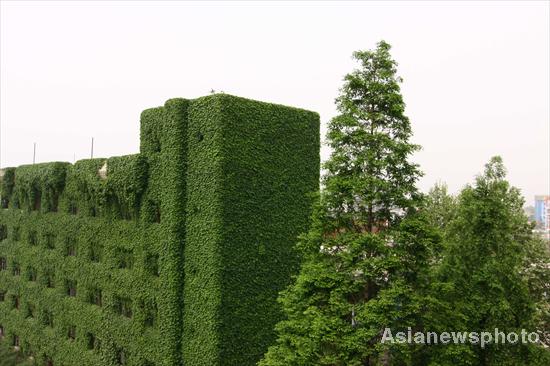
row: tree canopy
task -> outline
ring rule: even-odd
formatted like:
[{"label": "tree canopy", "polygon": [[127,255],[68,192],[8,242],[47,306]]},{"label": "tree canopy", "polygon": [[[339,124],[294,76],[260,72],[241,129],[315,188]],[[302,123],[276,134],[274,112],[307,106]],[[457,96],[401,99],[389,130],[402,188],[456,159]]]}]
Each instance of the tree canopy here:
[{"label": "tree canopy", "polygon": [[422,173],[410,157],[421,147],[410,142],[412,131],[400,90],[401,79],[397,74],[397,64],[391,57],[389,44],[383,41],[373,50],[355,52],[353,56],[360,66],[346,76],[336,103],[339,114],[328,124],[327,143],[331,149],[331,156],[324,165],[323,184],[308,232],[302,235],[297,245],[302,260],[301,269],[291,285],[278,297],[286,318],[275,327],[278,337],[258,365],[267,366],[450,365],[528,365],[541,366],[550,364],[550,352],[540,344],[491,344],[485,347],[475,344],[426,345],[410,343],[381,343],[385,328],[394,331],[445,332],[458,331],[476,332],[500,330],[506,332],[536,331],[541,337],[548,332],[550,321],[550,260],[541,241],[535,237],[522,208],[524,203],[520,191],[509,184],[501,157],[492,158],[472,185],[466,186],[457,197],[450,195],[444,183],[438,184],[426,195],[419,193],[416,184]]}]

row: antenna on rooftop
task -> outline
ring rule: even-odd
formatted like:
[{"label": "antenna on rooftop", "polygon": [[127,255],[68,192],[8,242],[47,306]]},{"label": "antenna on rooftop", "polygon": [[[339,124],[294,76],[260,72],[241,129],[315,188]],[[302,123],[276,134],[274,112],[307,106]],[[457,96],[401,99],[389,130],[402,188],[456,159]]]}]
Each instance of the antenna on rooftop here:
[{"label": "antenna on rooftop", "polygon": [[94,150],[94,139],[92,136],[91,141],[91,157],[93,160]]},{"label": "antenna on rooftop", "polygon": [[36,142],[34,142],[33,145],[33,165],[35,164],[36,152]]}]

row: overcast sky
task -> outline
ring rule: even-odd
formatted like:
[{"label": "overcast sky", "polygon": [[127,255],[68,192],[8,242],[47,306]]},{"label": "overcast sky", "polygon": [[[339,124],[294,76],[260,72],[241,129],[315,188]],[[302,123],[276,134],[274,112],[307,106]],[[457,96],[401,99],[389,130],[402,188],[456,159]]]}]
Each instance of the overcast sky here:
[{"label": "overcast sky", "polygon": [[[381,38],[390,43],[403,80],[402,90],[414,131],[414,142],[423,145],[423,150],[413,157],[426,173],[419,186],[426,191],[437,181],[446,181],[453,193],[472,180],[492,155],[501,155],[508,169],[511,182],[522,190],[530,204],[535,194],[550,194],[550,147],[549,2],[395,2],[246,2],[234,3],[201,2],[29,2],[1,1],[1,167],[32,163],[33,142],[37,142],[37,162],[76,160],[89,157],[91,136],[95,137],[95,157],[105,157],[139,152],[139,114],[144,109],[160,105],[167,99],[175,97],[193,98],[208,94],[211,89],[245,97],[295,106],[319,112],[323,126],[336,114],[334,101],[344,75],[354,67],[352,51],[373,48]],[[322,157],[327,158],[328,150],[324,147]]]}]

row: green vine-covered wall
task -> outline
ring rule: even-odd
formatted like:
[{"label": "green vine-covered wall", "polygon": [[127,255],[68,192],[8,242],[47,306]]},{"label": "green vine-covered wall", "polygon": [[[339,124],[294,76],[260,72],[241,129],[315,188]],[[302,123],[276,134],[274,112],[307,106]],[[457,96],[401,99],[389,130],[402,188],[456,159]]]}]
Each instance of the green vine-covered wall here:
[{"label": "green vine-covered wall", "polygon": [[162,107],[145,110],[141,117],[141,148],[139,154],[103,159],[82,160],[74,164],[56,162],[2,169],[0,223],[0,331],[5,339],[43,365],[138,365],[142,366],[205,365],[255,365],[273,339],[273,326],[281,316],[276,301],[277,293],[287,285],[297,265],[293,247],[296,237],[307,227],[311,203],[311,193],[319,188],[319,116],[312,112],[220,94],[192,100],[171,99]]}]

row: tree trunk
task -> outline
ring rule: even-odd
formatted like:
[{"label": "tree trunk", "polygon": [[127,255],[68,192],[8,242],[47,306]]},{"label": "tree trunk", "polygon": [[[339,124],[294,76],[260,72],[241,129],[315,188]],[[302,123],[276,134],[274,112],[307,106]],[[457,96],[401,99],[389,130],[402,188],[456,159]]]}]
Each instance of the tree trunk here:
[{"label": "tree trunk", "polygon": [[390,352],[387,348],[383,353],[380,359],[380,361],[381,365],[388,366],[392,363],[391,362]]},{"label": "tree trunk", "polygon": [[368,210],[368,216],[367,221],[368,232],[371,233],[373,232],[374,226],[373,208],[372,203],[369,203]]}]

